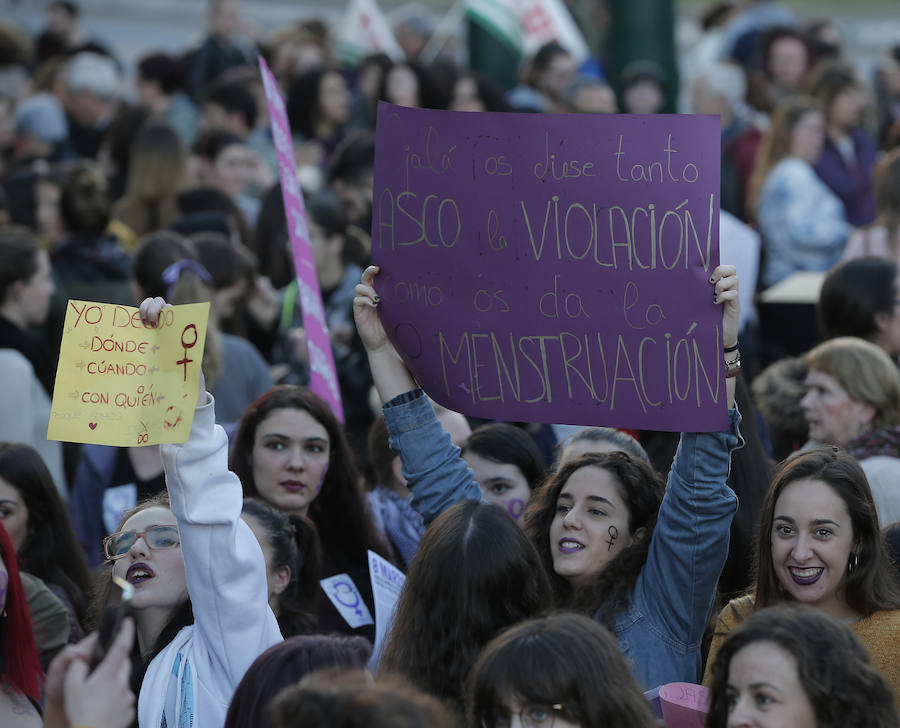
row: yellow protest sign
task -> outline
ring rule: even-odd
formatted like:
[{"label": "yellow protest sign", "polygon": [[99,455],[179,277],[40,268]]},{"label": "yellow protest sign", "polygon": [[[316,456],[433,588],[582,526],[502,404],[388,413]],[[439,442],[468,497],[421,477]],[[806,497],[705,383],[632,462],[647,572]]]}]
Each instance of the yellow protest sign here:
[{"label": "yellow protest sign", "polygon": [[130,446],[185,442],[188,438],[198,394],[198,380],[205,342],[209,305],[205,303],[169,307],[161,311],[157,328],[144,326],[137,308],[118,305],[72,300],[68,302],[47,438],[54,440],[120,446]]}]

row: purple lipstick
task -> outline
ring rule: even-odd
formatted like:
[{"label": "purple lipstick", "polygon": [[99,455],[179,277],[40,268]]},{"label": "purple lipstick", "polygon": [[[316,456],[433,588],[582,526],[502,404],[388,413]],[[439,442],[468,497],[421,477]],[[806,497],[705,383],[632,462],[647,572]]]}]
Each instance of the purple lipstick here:
[{"label": "purple lipstick", "polygon": [[142,562],[138,562],[131,565],[126,573],[126,581],[133,585],[138,585],[154,577],[155,573],[148,565]]},{"label": "purple lipstick", "polygon": [[561,539],[558,543],[559,552],[566,554],[575,553],[584,549],[585,545],[578,540],[566,537]]},{"label": "purple lipstick", "polygon": [[822,575],[824,569],[820,567],[810,568],[789,567],[788,569],[792,579],[796,584],[804,586],[816,583]]}]

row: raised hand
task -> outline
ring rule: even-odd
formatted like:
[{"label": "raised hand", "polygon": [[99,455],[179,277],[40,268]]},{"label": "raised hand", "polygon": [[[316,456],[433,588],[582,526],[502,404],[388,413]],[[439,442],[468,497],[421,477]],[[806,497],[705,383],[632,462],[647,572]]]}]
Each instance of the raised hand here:
[{"label": "raised hand", "polygon": [[723,306],[723,347],[731,347],[737,343],[739,328],[740,302],[738,295],[739,283],[736,268],[730,265],[721,265],[713,271],[710,283],[714,285],[714,301]]},{"label": "raised hand", "polygon": [[353,303],[354,318],[358,332],[368,353],[375,353],[387,346],[392,348],[377,312],[377,307],[381,299],[375,290],[374,283],[375,277],[380,271],[380,267],[372,265],[367,267],[362,275],[360,283],[356,285]]},{"label": "raised hand", "polygon": [[364,272],[360,283],[355,288],[355,295],[353,303],[354,314],[357,330],[366,349],[373,380],[383,403],[387,402],[398,395],[416,388],[415,381],[393,345],[389,340],[377,312],[380,299],[374,287],[375,276],[380,270],[378,266],[369,266]]},{"label": "raised hand", "polygon": [[[154,328],[158,325],[159,317],[160,312],[165,308],[171,306],[161,297],[145,298],[139,306],[141,320],[144,325]],[[199,373],[199,381],[197,406],[205,405],[209,400],[205,385],[205,378],[201,367],[198,367]]]}]

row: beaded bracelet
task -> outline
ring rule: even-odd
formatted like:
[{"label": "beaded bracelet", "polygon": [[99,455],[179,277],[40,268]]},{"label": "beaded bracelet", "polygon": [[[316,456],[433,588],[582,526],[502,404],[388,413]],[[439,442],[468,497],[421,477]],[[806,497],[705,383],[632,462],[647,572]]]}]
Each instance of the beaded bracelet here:
[{"label": "beaded bracelet", "polygon": [[737,356],[733,361],[725,361],[726,371],[726,378],[732,378],[737,376],[741,371],[741,358],[739,352]]}]

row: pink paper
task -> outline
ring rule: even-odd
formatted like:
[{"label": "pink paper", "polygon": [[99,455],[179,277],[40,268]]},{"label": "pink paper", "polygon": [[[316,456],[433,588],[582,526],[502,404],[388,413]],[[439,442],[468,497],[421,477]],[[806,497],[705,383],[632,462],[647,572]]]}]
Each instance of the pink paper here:
[{"label": "pink paper", "polygon": [[279,171],[288,229],[292,249],[308,349],[310,372],[310,389],[328,402],[337,418],[343,423],[344,418],[337,376],[324,311],[321,294],[310,245],[303,195],[297,177],[291,132],[284,102],[275,79],[261,56],[259,62],[268,106],[272,133],[277,153]]},{"label": "pink paper", "polygon": [[670,683],[660,687],[659,692],[660,703],[666,728],[703,728],[709,709],[710,691],[704,686],[688,683]]}]

